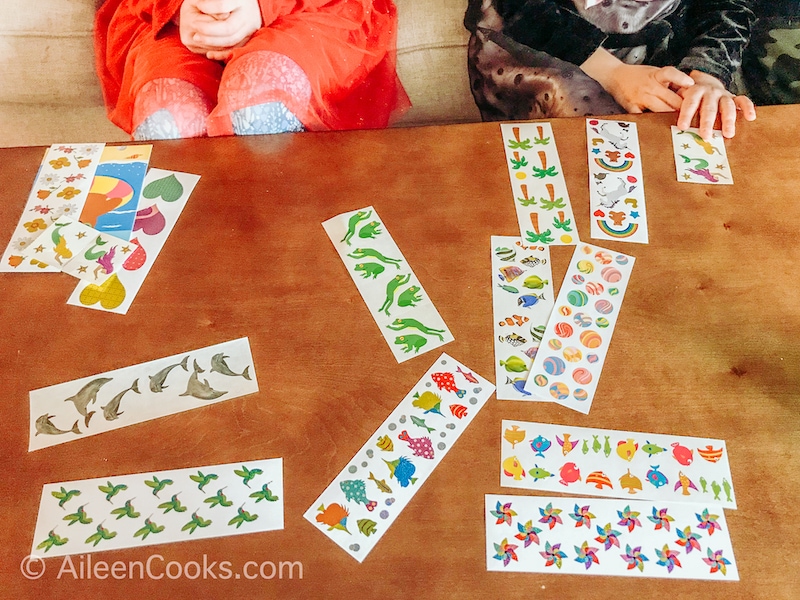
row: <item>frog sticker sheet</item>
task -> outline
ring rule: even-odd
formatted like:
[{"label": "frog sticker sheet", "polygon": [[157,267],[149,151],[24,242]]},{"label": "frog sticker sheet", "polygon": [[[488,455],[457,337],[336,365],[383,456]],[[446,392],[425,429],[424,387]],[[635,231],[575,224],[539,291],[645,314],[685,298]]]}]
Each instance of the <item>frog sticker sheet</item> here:
[{"label": "frog sticker sheet", "polygon": [[403,362],[418,355],[440,347],[454,339],[451,333],[373,207],[368,207],[333,217],[322,224],[397,361]]},{"label": "frog sticker sheet", "polygon": [[493,384],[443,353],[390,415],[304,514],[307,520],[358,561],[362,562],[441,461],[494,391]]}]

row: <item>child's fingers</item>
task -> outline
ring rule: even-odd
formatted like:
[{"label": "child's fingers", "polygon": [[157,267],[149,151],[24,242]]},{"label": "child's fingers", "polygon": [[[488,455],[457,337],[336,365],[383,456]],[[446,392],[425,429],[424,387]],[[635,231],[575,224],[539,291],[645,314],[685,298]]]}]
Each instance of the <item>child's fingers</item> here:
[{"label": "child's fingers", "polygon": [[657,97],[652,97],[647,103],[647,109],[653,112],[674,112],[678,108],[672,104],[665,101]]},{"label": "child's fingers", "polygon": [[242,0],[196,0],[196,5],[197,9],[206,14],[213,15],[217,15],[223,13],[229,13],[240,8],[243,4]]},{"label": "child's fingers", "polygon": [[[700,108],[699,135],[705,140],[711,140],[715,123],[720,110],[721,100],[726,100],[719,94],[712,93],[704,95]],[[735,129],[735,118],[734,120],[734,131]],[[728,130],[730,133],[730,124]]]},{"label": "child's fingers", "polygon": [[756,120],[756,112],[754,104],[748,97],[740,95],[733,98],[736,107],[742,112],[742,116],[748,121]]},{"label": "child's fingers", "polygon": [[683,101],[680,107],[679,117],[677,123],[677,127],[682,130],[690,129],[692,121],[700,106],[701,96],[694,94],[687,93],[684,97]]},{"label": "child's fingers", "polygon": [[678,88],[685,88],[694,85],[694,81],[690,76],[674,67],[670,66],[658,69],[655,73],[654,76],[657,82],[667,87],[673,85]]},{"label": "child's fingers", "polygon": [[735,126],[737,114],[737,107],[732,96],[725,96],[719,99],[719,111],[722,133],[725,138],[732,138],[735,134]]}]

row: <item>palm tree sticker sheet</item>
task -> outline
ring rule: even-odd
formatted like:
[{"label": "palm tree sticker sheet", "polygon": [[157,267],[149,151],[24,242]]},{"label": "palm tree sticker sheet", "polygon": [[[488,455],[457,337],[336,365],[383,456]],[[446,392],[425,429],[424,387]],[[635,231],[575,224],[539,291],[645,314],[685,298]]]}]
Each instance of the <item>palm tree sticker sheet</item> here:
[{"label": "palm tree sticker sheet", "polygon": [[671,126],[671,132],[677,176],[679,182],[721,185],[733,185],[733,180],[722,134],[720,130],[713,130],[711,140],[704,140],[699,134],[699,129],[693,128],[682,130],[675,126]]},{"label": "palm tree sticker sheet", "polygon": [[31,553],[40,557],[60,556],[183,541],[284,529],[282,459],[276,458],[130,475],[122,475],[67,482],[46,484],[43,488]]}]

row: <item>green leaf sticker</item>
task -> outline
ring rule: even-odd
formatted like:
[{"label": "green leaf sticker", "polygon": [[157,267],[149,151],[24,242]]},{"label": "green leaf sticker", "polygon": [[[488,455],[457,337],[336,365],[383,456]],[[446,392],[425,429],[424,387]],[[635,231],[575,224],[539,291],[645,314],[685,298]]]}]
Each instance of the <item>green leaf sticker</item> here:
[{"label": "green leaf sticker", "polygon": [[166,202],[176,202],[182,195],[184,190],[182,185],[173,173],[169,176],[153,181],[144,188],[143,195],[145,198],[152,199],[160,197]]}]

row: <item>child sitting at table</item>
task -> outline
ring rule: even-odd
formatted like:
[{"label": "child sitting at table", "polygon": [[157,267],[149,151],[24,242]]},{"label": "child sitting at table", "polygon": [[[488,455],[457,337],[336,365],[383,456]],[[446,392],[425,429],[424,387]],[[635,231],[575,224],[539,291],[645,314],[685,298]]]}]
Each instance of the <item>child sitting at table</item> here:
[{"label": "child sitting at table", "polygon": [[746,47],[754,15],[745,0],[470,0],[464,23],[471,32],[468,63],[472,92],[484,120],[507,120],[600,114],[679,111],[677,126],[685,130],[699,113],[700,134],[707,139],[719,114],[724,137],[733,137],[738,109],[746,120],[755,120],[755,109],[748,97],[732,93],[734,76]]},{"label": "child sitting at table", "polygon": [[406,108],[409,102],[395,72],[396,8],[391,0],[304,0],[107,0],[98,10],[95,25],[96,62],[110,119],[138,140],[316,130],[386,127],[392,113]]}]

